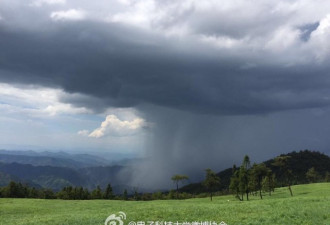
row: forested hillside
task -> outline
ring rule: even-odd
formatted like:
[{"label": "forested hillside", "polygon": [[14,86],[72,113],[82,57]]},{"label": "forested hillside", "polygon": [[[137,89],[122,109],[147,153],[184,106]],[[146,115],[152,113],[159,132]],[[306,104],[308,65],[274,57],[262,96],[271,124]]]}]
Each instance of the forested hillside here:
[{"label": "forested hillside", "polygon": [[[313,166],[321,178],[325,176],[327,172],[330,172],[330,157],[322,153],[315,151],[304,150],[298,152],[294,151],[290,153],[286,154],[282,154],[281,156],[290,156],[288,162],[288,169],[292,171],[292,184],[301,184],[308,183],[306,176],[307,171]],[[230,177],[231,179],[233,168],[229,168],[222,171],[217,174],[220,178],[220,186],[218,191],[229,192]],[[202,185],[201,181],[197,183],[193,183],[182,187],[179,191],[196,194],[200,193],[207,192],[206,188]],[[269,168],[275,173],[277,186],[283,186],[283,179],[282,175],[279,170],[279,168],[273,165],[275,159],[271,159],[264,162],[265,165]]]}]

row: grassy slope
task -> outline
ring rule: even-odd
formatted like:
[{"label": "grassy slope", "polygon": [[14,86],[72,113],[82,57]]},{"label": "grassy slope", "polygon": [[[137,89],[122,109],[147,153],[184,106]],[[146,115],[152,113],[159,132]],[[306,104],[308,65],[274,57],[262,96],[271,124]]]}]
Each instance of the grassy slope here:
[{"label": "grassy slope", "polygon": [[130,220],[139,221],[186,221],[190,222],[195,221],[215,221],[219,223],[224,220],[228,225],[239,224],[269,224],[294,225],[313,224],[317,225],[326,224],[330,224],[330,183],[322,183],[318,184],[302,185],[293,186],[294,197],[290,197],[287,188],[283,188],[277,189],[271,197],[266,195],[262,201],[254,197],[249,201],[239,202],[231,196],[227,196],[215,197],[213,202],[210,202],[209,198],[182,200],[170,200],[143,202],[127,201],[114,201],[100,200],[80,201],[21,199],[0,199],[0,224],[3,225],[7,224],[42,225],[50,224],[55,225],[91,225],[104,224],[105,218],[111,214],[120,211],[126,212],[127,216],[126,224]]}]

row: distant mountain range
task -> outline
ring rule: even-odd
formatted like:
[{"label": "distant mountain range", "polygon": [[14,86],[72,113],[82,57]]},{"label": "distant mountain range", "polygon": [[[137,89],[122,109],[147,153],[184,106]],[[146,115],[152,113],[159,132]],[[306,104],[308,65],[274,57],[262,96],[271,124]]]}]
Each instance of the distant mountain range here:
[{"label": "distant mountain range", "polygon": [[129,166],[133,159],[123,159],[119,161],[113,162],[97,156],[86,154],[70,154],[63,152],[50,152],[46,151],[42,152],[28,151],[14,151],[0,150],[0,186],[7,185],[11,180],[28,184],[31,186],[36,187],[50,188],[54,190],[59,190],[68,185],[77,186],[81,186],[93,189],[98,185],[104,187],[110,182],[113,186],[114,192],[121,193],[126,188],[132,188],[123,183],[126,181],[121,181],[119,174],[124,172],[126,178],[129,179]]},{"label": "distant mountain range", "polygon": [[[41,188],[50,188],[56,191],[61,189],[65,186],[82,186],[93,190],[98,184],[104,189],[108,183],[112,184],[115,193],[122,193],[124,189],[132,191],[133,187],[128,186],[127,181],[130,180],[133,173],[132,163],[132,159],[122,160],[116,165],[100,157],[87,154],[70,154],[62,152],[55,153],[51,152],[17,151],[10,151],[0,150],[0,186],[7,185],[11,180],[28,184],[31,186]],[[330,157],[322,153],[309,151],[292,152],[286,155],[291,156],[289,163],[289,167],[293,172],[294,178],[293,182],[297,184],[307,182],[305,175],[308,169],[314,167],[323,177],[327,171],[330,172]],[[217,173],[221,180],[221,185],[219,190],[228,190],[228,188],[232,174],[232,167]],[[198,194],[206,191],[201,182],[185,185],[180,190],[184,192]],[[264,162],[276,175],[278,182],[281,183],[282,179],[277,168],[272,166],[273,158]],[[151,190],[138,190],[141,192],[153,191]]]},{"label": "distant mountain range", "polygon": [[104,166],[112,164],[107,160],[98,156],[91,155],[87,154],[70,154],[63,152],[50,152],[46,151],[42,152],[28,151],[16,151],[0,150],[0,162],[7,163],[12,163],[14,162],[24,164],[30,164],[36,166],[49,166],[62,167],[79,168],[95,166]]},{"label": "distant mountain range", "polygon": [[28,164],[10,163],[8,164],[0,163],[0,179],[2,176],[2,185],[7,185],[12,180],[29,184],[30,186],[48,188],[58,191],[65,186],[82,186],[93,190],[98,185],[104,188],[109,183],[111,183],[116,191],[121,193],[122,189],[125,185],[121,183],[117,175],[121,172],[124,167],[120,166],[108,166],[92,167],[77,169],[63,167],[45,166],[33,166]]}]

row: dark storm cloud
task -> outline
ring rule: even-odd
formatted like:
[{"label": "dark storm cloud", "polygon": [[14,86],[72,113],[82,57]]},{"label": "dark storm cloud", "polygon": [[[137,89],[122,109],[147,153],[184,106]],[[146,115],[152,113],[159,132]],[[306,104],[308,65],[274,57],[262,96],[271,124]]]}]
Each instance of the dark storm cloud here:
[{"label": "dark storm cloud", "polygon": [[[254,68],[242,69],[247,52],[242,51],[242,56],[225,56],[220,52],[206,45],[194,46],[194,41],[178,42],[170,38],[164,38],[154,34],[112,24],[85,22],[78,23],[64,23],[47,29],[42,32],[35,32],[11,30],[4,26],[0,26],[0,62],[1,74],[0,78],[1,82],[36,84],[59,87],[70,93],[81,93],[98,99],[97,103],[93,101],[84,101],[80,98],[62,99],[80,105],[86,105],[99,111],[110,106],[129,107],[147,103],[200,113],[217,114],[255,114],[272,112],[281,110],[324,107],[329,105],[329,80],[326,66],[302,65],[285,67],[271,64],[265,60],[260,58],[261,62],[266,64]],[[256,59],[261,56],[251,56]]]},{"label": "dark storm cloud", "polygon": [[300,26],[301,34],[301,39],[304,41],[308,41],[310,38],[311,33],[315,30],[316,30],[319,25],[319,22],[315,22],[315,23],[306,24],[301,27]]},{"label": "dark storm cloud", "polygon": [[203,180],[205,168],[211,168],[216,171],[231,167],[233,164],[240,165],[245,154],[249,155],[252,162],[261,162],[287,152],[309,149],[329,153],[328,148],[330,142],[327,137],[330,130],[329,126],[330,122],[329,111],[305,110],[284,111],[260,116],[247,115],[225,116],[214,116],[188,113],[177,110],[165,108],[150,107],[142,109],[149,121],[157,122],[147,147],[148,160],[144,163],[137,166],[132,177],[132,185],[141,187],[155,187],[162,188],[167,187],[171,188],[170,178],[173,174],[180,173],[189,175],[191,181]]},{"label": "dark storm cloud", "polygon": [[[154,125],[146,135],[146,148],[147,162],[135,167],[132,186],[167,186],[173,173],[186,173],[193,179],[200,179],[204,169],[208,167],[219,170],[240,162],[244,154],[249,154],[253,161],[261,161],[285,152],[307,148],[328,151],[330,89],[329,64],[329,28],[328,3],[316,4],[309,0],[300,5],[294,1],[211,1],[128,1],[127,5],[110,4],[106,1],[95,4],[84,1],[69,1],[63,6],[45,6],[42,10],[20,4],[11,7],[12,1],[5,0],[5,7],[0,7],[0,67],[0,82],[31,84],[60,88],[72,94],[59,96],[61,101],[90,108],[97,112],[103,112],[110,107],[133,107],[149,123]],[[67,17],[73,8],[87,13],[76,20]],[[50,15],[59,11],[68,18],[53,21]],[[101,16],[94,16],[100,11]],[[150,174],[151,169],[155,175]]]}]

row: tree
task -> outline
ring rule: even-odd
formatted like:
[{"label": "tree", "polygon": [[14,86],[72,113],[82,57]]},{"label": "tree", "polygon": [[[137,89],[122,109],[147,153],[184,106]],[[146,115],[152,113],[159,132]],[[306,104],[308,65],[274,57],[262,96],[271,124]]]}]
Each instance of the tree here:
[{"label": "tree", "polygon": [[87,188],[84,188],[83,195],[83,199],[85,200],[90,199],[90,194]]},{"label": "tree", "polygon": [[246,154],[243,160],[242,164],[239,171],[239,189],[240,193],[242,196],[242,201],[243,199],[243,195],[246,194],[246,197],[248,201],[249,199],[249,194],[250,190],[249,188],[250,170],[250,160],[248,156]]},{"label": "tree", "polygon": [[246,194],[246,197],[248,201],[249,199],[249,171],[247,171],[244,167],[240,167],[239,174],[239,191],[241,195],[241,199],[243,200],[244,198],[244,194]]},{"label": "tree", "polygon": [[28,197],[28,187],[19,182],[19,183],[16,184],[17,188],[17,197],[19,198],[23,198]]},{"label": "tree", "polygon": [[5,195],[6,197],[13,198],[17,198],[18,196],[18,188],[17,184],[13,181],[11,181],[8,185],[5,191],[6,194]]},{"label": "tree", "polygon": [[136,201],[140,200],[140,195],[138,191],[138,189],[139,188],[135,187],[133,189],[133,196],[135,201],[136,199]]},{"label": "tree", "polygon": [[230,180],[230,184],[229,188],[231,191],[235,196],[237,198],[241,201],[242,201],[241,196],[240,198],[239,180],[239,170],[236,170]]},{"label": "tree", "polygon": [[127,189],[125,189],[123,193],[123,198],[124,200],[128,200],[128,196]]},{"label": "tree", "polygon": [[238,198],[241,202],[242,200],[239,194],[240,193],[239,188],[239,171],[236,167],[236,165],[234,165],[232,170],[232,174],[233,174],[230,180],[229,190],[230,188],[230,191],[236,196],[234,197]]},{"label": "tree", "polygon": [[92,191],[92,199],[102,199],[102,191],[99,185],[98,185],[95,190]]},{"label": "tree", "polygon": [[29,191],[28,197],[31,198],[38,198],[39,197],[39,193],[38,192],[35,188],[36,187],[32,187]]},{"label": "tree", "polygon": [[288,188],[290,192],[291,196],[293,196],[292,190],[291,188],[291,184],[292,172],[290,169],[289,171],[288,162],[291,157],[289,156],[279,156],[275,158],[273,164],[274,166],[279,167],[281,173],[284,177],[285,181],[288,186]]},{"label": "tree", "polygon": [[314,183],[317,182],[318,178],[319,180],[319,175],[317,171],[316,171],[314,167],[310,168],[306,173],[306,177],[307,179],[310,183]]},{"label": "tree", "polygon": [[83,199],[83,194],[84,190],[83,192],[83,187],[74,187],[72,190],[72,198],[76,200],[80,199],[79,200]]},{"label": "tree", "polygon": [[172,176],[171,180],[176,184],[176,197],[178,200],[179,190],[179,183],[189,179],[188,176],[184,175],[181,175],[177,174],[173,176]]},{"label": "tree", "polygon": [[258,187],[258,180],[256,175],[255,174],[255,168],[257,165],[258,164],[254,163],[249,172],[249,176],[248,187],[249,193],[252,193],[253,195],[257,195]]},{"label": "tree", "polygon": [[271,169],[268,169],[267,172],[266,178],[265,176],[262,183],[263,190],[269,192],[269,195],[271,195],[271,192],[274,192],[276,183],[275,174],[273,174]]},{"label": "tree", "polygon": [[43,198],[46,199],[55,199],[56,197],[54,193],[51,189],[43,189],[42,193],[43,191]]},{"label": "tree", "polygon": [[330,172],[327,171],[325,175],[325,182],[330,182]]},{"label": "tree", "polygon": [[252,168],[252,175],[256,181],[257,190],[259,190],[259,194],[261,199],[262,199],[262,194],[261,192],[262,188],[262,184],[263,178],[267,176],[268,170],[264,163],[260,163],[262,164],[254,164],[254,166]]},{"label": "tree", "polygon": [[220,178],[210,169],[206,169],[206,177],[203,183],[204,186],[209,190],[210,194],[211,201],[212,201],[213,193],[220,184]]},{"label": "tree", "polygon": [[73,187],[71,186],[67,186],[66,188],[65,186],[65,191],[67,194],[68,198],[66,199],[70,199],[70,200],[74,198],[73,191]]},{"label": "tree", "polygon": [[175,197],[175,191],[174,190],[170,190],[167,196],[168,199],[174,199]]},{"label": "tree", "polygon": [[152,195],[152,199],[155,200],[160,200],[164,198],[163,193],[161,192],[153,192]]},{"label": "tree", "polygon": [[84,191],[83,187],[79,187],[78,189],[77,187],[77,196],[79,200],[80,198],[80,200],[84,199]]},{"label": "tree", "polygon": [[63,187],[61,191],[57,192],[57,198],[62,199],[69,199],[69,195],[67,191],[67,187]]},{"label": "tree", "polygon": [[111,184],[108,184],[105,191],[104,195],[104,199],[113,199],[113,190]]},{"label": "tree", "polygon": [[248,170],[252,167],[251,166],[250,160],[248,155],[245,155],[243,161],[242,166],[247,170]]}]

